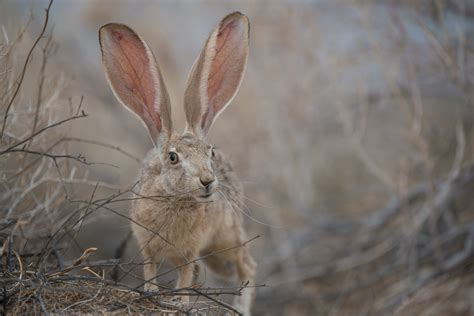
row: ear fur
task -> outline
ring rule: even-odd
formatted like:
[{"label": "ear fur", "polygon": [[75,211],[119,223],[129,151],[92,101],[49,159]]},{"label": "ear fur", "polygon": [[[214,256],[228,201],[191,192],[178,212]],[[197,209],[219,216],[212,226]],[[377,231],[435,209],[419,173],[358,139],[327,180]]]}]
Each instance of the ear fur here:
[{"label": "ear fur", "polygon": [[163,79],[152,53],[148,46],[139,35],[126,25],[114,23],[110,23],[101,27],[99,31],[99,38],[102,54],[102,59],[108,81],[117,99],[128,109],[140,117],[147,127],[155,146],[161,136],[169,136],[172,130],[170,100]]},{"label": "ear fur", "polygon": [[248,56],[249,40],[249,22],[247,17],[239,12],[235,12],[225,17],[216,27],[210,35],[202,51],[193,66],[188,79],[184,101],[187,124],[186,130],[202,135],[206,134],[219,114],[229,105],[236,94],[241,83],[246,66]]}]

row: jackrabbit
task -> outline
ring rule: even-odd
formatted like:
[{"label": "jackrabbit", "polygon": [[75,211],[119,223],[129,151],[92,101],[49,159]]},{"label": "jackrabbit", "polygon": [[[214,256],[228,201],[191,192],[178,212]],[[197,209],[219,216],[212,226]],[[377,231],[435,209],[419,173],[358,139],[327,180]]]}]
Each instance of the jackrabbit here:
[{"label": "jackrabbit", "polygon": [[[214,121],[230,103],[236,94],[245,71],[248,53],[249,19],[238,11],[225,17],[211,33],[202,51],[193,66],[188,79],[184,99],[184,107],[187,121],[184,133],[180,135],[172,129],[170,102],[163,78],[150,49],[140,36],[126,25],[113,23],[102,26],[99,32],[103,63],[108,81],[117,99],[140,118],[147,127],[155,146],[148,154],[144,161],[139,180],[138,198],[132,206],[133,230],[144,258],[149,264],[144,265],[145,290],[157,290],[156,279],[157,265],[164,257],[175,266],[179,273],[176,288],[187,289],[192,285],[195,260],[201,257],[209,268],[224,277],[231,277],[236,269],[240,282],[253,284],[256,265],[245,245],[246,238],[240,214],[243,199],[242,188],[233,171],[231,164],[220,151],[208,143],[206,136]],[[236,297],[235,306],[249,316],[255,289],[248,287],[243,290],[242,295]],[[189,297],[183,296],[183,303],[189,302]]]}]

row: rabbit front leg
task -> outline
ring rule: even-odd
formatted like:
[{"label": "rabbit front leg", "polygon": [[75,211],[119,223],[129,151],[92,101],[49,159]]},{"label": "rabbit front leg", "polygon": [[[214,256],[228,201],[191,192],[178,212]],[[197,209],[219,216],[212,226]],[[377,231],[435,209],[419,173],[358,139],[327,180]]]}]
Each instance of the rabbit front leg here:
[{"label": "rabbit front leg", "polygon": [[[239,249],[236,262],[239,281],[243,284],[249,283],[250,287],[254,285],[254,278],[256,270],[256,264],[254,260],[248,251],[248,249],[244,247]],[[255,295],[255,291],[254,287],[243,288],[241,296],[237,296],[234,302],[234,306],[238,308],[245,316],[249,316],[250,314],[251,306]]]},{"label": "rabbit front leg", "polygon": [[155,279],[157,271],[157,267],[155,262],[151,261],[144,265],[144,278],[146,282],[144,286],[144,290],[147,291],[156,291],[158,290],[158,286],[156,285],[156,281]]},{"label": "rabbit front leg", "polygon": [[[180,289],[184,288],[188,288],[192,285],[194,274],[194,263],[189,263],[191,264],[187,264],[179,269],[179,275],[178,280],[176,286],[176,288]],[[189,303],[189,296],[186,295],[181,298],[182,303]]]},{"label": "rabbit front leg", "polygon": [[156,261],[159,256],[161,248],[154,244],[155,237],[154,236],[142,231],[140,227],[134,231],[137,237],[138,243],[141,249],[144,262],[143,268],[144,278],[145,283],[144,288],[145,291],[158,291],[159,287],[158,287],[156,278],[157,272],[157,261]]},{"label": "rabbit front leg", "polygon": [[[178,272],[178,279],[176,283],[176,289],[184,289],[188,288],[192,285],[195,273],[195,263],[190,260],[185,260],[173,258],[171,261],[173,265],[177,268]],[[189,303],[189,296],[184,295],[179,298],[181,302],[186,304]],[[195,258],[193,255],[189,258]]]}]

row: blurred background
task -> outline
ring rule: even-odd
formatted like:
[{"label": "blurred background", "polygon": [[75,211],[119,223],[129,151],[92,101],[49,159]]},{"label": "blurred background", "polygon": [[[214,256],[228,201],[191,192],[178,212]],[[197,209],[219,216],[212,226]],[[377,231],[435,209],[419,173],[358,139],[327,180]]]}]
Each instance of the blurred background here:
[{"label": "blurred background", "polygon": [[[474,171],[471,167],[474,151],[473,123],[474,119],[474,3],[468,0],[372,1],[80,1],[54,1],[45,38],[50,36],[53,47],[44,66],[48,74],[42,99],[51,98],[51,106],[57,114],[75,107],[83,97],[82,108],[88,117],[67,123],[68,152],[108,165],[85,165],[73,161],[74,174],[70,173],[69,196],[87,200],[92,195],[107,196],[134,184],[140,165],[136,158],[141,159],[151,147],[147,133],[138,120],[118,104],[106,82],[101,63],[97,32],[101,25],[111,22],[125,23],[141,34],[155,53],[170,94],[175,127],[184,128],[183,93],[188,73],[210,31],[224,15],[239,10],[249,17],[251,25],[249,62],[240,92],[211,130],[210,139],[231,157],[245,188],[247,210],[244,216],[249,237],[262,236],[249,245],[258,265],[257,284],[267,286],[257,289],[255,315],[411,315],[472,315],[474,311],[473,241]],[[70,248],[71,255],[89,247],[99,247],[96,257],[114,258],[117,249],[130,230],[127,219],[99,209],[85,221],[78,233],[77,245]],[[0,7],[1,44],[23,31],[24,41],[30,45],[41,30],[47,1],[1,1]],[[31,83],[25,83],[13,108],[34,112],[33,98],[38,92],[37,80],[33,78]],[[59,224],[70,212],[59,192],[57,212],[42,229]],[[33,69],[41,69],[46,45],[44,40],[31,60]],[[24,48],[11,63],[13,71],[19,72],[28,50]],[[137,247],[133,241],[126,245],[125,260],[136,258]],[[15,162],[3,160],[3,179],[15,167]],[[128,214],[128,202],[113,204],[119,214]],[[13,192],[1,202],[7,211],[7,204],[15,200]],[[42,218],[47,209],[39,207],[35,214]],[[124,281],[136,284],[136,280],[127,276]]]}]

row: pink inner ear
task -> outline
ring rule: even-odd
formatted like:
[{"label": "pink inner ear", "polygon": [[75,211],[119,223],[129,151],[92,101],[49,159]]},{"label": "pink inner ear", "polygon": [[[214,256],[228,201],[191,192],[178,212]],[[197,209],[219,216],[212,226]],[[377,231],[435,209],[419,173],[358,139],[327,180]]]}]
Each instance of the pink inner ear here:
[{"label": "pink inner ear", "polygon": [[127,29],[123,28],[111,30],[104,53],[105,60],[108,65],[108,72],[110,81],[114,88],[117,95],[122,101],[126,105],[134,112],[142,118],[152,133],[155,138],[161,129],[161,122],[159,114],[154,110],[156,98],[157,98],[155,81],[157,80],[156,75],[152,73],[153,62],[147,54],[145,46],[135,33]]},{"label": "pink inner ear", "polygon": [[240,82],[245,61],[245,47],[243,41],[244,24],[238,19],[230,18],[223,21],[216,38],[215,49],[215,56],[211,64],[209,73],[207,90],[209,106],[202,119],[202,129],[207,130],[211,124],[214,117],[229,101],[233,97]]},{"label": "pink inner ear", "polygon": [[112,35],[115,39],[115,40],[119,41],[122,40],[123,37],[121,33],[117,31],[113,31],[112,34]]},{"label": "pink inner ear", "polygon": [[[222,25],[217,36],[215,49],[216,51],[214,59],[211,66],[208,81],[208,94],[209,100],[212,104],[213,99],[225,93],[227,91],[220,91],[220,88],[224,85],[226,77],[226,72],[236,67],[234,58],[239,54],[239,43],[241,42],[242,34],[242,28],[240,23],[235,20],[231,20],[226,24]],[[227,81],[232,81],[232,77],[231,75]]]}]

